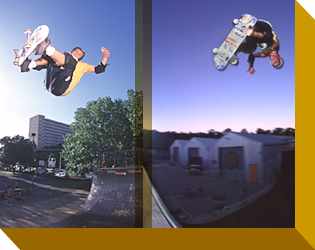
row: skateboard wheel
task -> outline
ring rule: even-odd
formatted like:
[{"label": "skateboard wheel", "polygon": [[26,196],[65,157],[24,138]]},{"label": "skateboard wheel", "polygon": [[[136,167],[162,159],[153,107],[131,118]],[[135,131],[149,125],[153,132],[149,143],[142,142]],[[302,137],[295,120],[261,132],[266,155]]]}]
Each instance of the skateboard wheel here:
[{"label": "skateboard wheel", "polygon": [[234,25],[237,25],[239,23],[239,19],[234,19],[233,22]]},{"label": "skateboard wheel", "polygon": [[239,62],[238,58],[234,57],[230,59],[232,60],[229,61],[230,64],[235,66],[239,64]]}]

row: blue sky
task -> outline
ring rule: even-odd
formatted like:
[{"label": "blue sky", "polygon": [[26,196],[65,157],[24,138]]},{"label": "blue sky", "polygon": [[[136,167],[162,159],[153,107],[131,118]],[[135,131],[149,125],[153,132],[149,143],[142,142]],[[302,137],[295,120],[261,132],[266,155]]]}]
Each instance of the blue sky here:
[{"label": "blue sky", "polygon": [[[49,118],[68,123],[72,121],[76,108],[84,106],[89,101],[104,96],[110,96],[114,98],[125,98],[127,89],[134,88],[134,49],[135,45],[134,36],[134,1],[116,0],[64,1],[59,0],[53,1],[41,1],[37,0],[23,1],[12,0],[1,2],[0,15],[0,109],[1,118],[0,129],[0,136],[20,134],[27,136],[29,118],[34,115],[42,114]],[[68,97],[56,97],[47,92],[44,86],[45,71],[38,72],[34,71],[22,74],[12,63],[13,59],[12,49],[19,48],[25,41],[23,31],[27,28],[33,28],[44,23],[50,27],[50,35],[53,45],[61,51],[67,51],[76,46],[81,46],[87,53],[84,61],[95,65],[99,63],[101,54],[100,50],[102,46],[107,47],[111,50],[112,56],[108,70],[105,74],[97,75],[91,74],[84,77],[78,87]]]},{"label": "blue sky", "polygon": [[[279,1],[269,0],[261,2],[246,0],[233,1],[229,0],[200,0],[196,1],[186,0],[153,0],[153,128],[163,131],[206,131],[212,128],[220,131],[229,127],[236,131],[245,128],[252,131],[258,128],[271,129],[277,127],[295,127],[294,94],[294,0]],[[218,47],[232,27],[232,20],[246,12],[271,22],[281,41],[281,54],[285,60],[285,67],[281,70],[273,70],[268,59],[257,59],[255,64],[257,73],[252,76],[247,73],[247,56],[240,56],[240,65],[236,67],[229,67],[225,72],[218,72],[213,68],[211,51],[214,47]]]}]

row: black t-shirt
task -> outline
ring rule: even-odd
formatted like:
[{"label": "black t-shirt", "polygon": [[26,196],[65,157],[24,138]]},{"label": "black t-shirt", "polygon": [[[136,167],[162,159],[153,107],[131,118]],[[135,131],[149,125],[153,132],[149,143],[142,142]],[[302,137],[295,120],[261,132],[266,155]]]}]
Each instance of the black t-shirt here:
[{"label": "black t-shirt", "polygon": [[248,60],[249,63],[251,67],[253,67],[255,59],[255,58],[252,54],[256,49],[258,45],[262,43],[266,43],[268,47],[272,46],[273,42],[273,31],[271,25],[267,22],[262,20],[258,20],[254,26],[253,28],[255,32],[263,33],[264,37],[262,38],[258,38],[250,36],[247,37],[244,43],[240,45],[239,51],[250,54]]},{"label": "black t-shirt", "polygon": [[254,26],[254,31],[257,32],[265,34],[263,38],[253,38],[255,39],[257,44],[260,43],[265,43],[269,46],[268,47],[272,45],[273,41],[273,35],[272,28],[270,24],[264,21],[260,20],[258,20]]},{"label": "black t-shirt", "polygon": [[239,51],[250,54],[254,52],[256,49],[258,44],[265,43],[266,43],[269,48],[273,43],[273,34],[271,25],[264,21],[260,20],[258,21],[257,21],[253,28],[255,32],[263,33],[265,37],[261,38],[258,38],[250,36],[247,37],[243,44],[240,45]]}]

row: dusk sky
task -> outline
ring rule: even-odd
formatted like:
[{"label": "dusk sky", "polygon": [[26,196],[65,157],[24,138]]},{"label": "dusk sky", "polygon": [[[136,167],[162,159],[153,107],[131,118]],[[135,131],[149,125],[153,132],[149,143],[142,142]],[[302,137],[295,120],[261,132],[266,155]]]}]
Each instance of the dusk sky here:
[{"label": "dusk sky", "polygon": [[[257,128],[270,129],[277,127],[295,127],[294,86],[294,0],[281,1],[267,0],[263,2],[248,0],[233,1],[229,0],[200,0],[196,1],[188,0],[153,0],[153,128],[162,131],[207,131],[212,128],[221,131],[227,127],[237,131],[243,128],[253,131]],[[248,13],[271,22],[280,39],[281,48],[280,52],[285,61],[284,69],[276,70],[272,68],[268,59],[257,59],[255,64],[256,68],[256,74],[251,76],[247,72],[247,55],[240,56],[240,63],[237,67],[231,66],[222,72],[217,72],[213,66],[213,57],[210,52],[214,47],[218,47],[232,28],[232,20],[245,13]]]},{"label": "dusk sky", "polygon": [[[29,117],[39,114],[42,114],[49,118],[68,123],[72,122],[76,109],[83,106],[89,101],[105,96],[110,96],[114,98],[126,98],[127,89],[134,89],[134,30],[134,0],[91,0],[87,3],[82,1],[60,1],[44,1],[36,0],[24,1],[12,0],[1,2],[0,13],[0,112],[1,116],[0,131],[0,138],[7,135],[11,136],[18,134],[28,136]],[[97,75],[92,74],[84,76],[79,85],[68,97],[56,97],[46,91],[44,86],[45,70],[40,72],[34,71],[27,73],[19,73],[18,68],[13,65],[13,56],[12,49],[21,47],[25,41],[25,37],[23,33],[26,28],[34,28],[44,23],[50,27],[50,35],[53,46],[62,51],[68,51],[76,46],[80,46],[88,53],[83,61],[95,65],[100,62],[101,54],[100,50],[102,46],[107,47],[111,50],[112,58],[105,74]]]}]

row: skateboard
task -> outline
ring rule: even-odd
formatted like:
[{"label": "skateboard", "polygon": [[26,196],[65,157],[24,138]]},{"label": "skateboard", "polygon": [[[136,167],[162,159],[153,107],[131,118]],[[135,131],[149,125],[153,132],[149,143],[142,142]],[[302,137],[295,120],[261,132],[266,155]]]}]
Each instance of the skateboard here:
[{"label": "skateboard", "polygon": [[223,42],[218,48],[214,48],[212,52],[214,56],[213,58],[216,69],[220,71],[225,70],[229,64],[236,64],[235,59],[235,54],[237,50],[244,41],[248,35],[248,33],[252,27],[256,24],[257,18],[253,16],[248,14],[244,14],[238,19],[234,19],[233,23],[234,25],[233,29],[232,29]]},{"label": "skateboard", "polygon": [[15,57],[13,63],[14,65],[21,66],[26,59],[36,50],[37,46],[43,42],[47,37],[48,39],[49,31],[49,27],[45,25],[40,25],[42,26],[38,26],[34,31],[28,29],[23,33],[26,34],[26,41],[24,45],[23,45],[21,49],[14,49],[13,51],[15,55]]}]

